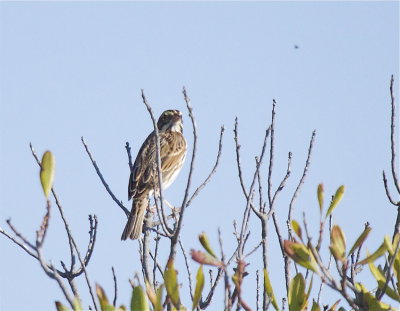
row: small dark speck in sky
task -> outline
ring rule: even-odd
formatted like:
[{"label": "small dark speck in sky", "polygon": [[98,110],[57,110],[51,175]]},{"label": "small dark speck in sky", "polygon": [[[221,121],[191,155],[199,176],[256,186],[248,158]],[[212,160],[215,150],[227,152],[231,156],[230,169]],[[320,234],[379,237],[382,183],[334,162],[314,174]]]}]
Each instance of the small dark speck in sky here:
[{"label": "small dark speck in sky", "polygon": [[294,49],[299,49],[299,47],[296,43],[294,46]]}]

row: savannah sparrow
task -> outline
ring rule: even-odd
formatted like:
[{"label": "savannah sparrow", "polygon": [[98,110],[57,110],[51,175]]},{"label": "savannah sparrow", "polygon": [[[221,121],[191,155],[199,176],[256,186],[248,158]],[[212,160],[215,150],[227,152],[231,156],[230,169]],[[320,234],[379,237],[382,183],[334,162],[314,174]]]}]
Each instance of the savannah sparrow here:
[{"label": "savannah sparrow", "polygon": [[[137,239],[141,235],[145,212],[148,205],[148,199],[158,187],[158,182],[157,171],[155,167],[156,159],[156,136],[154,130],[146,139],[141,147],[137,156],[129,179],[128,192],[128,199],[133,199],[132,208],[126,225],[120,240],[133,239]],[[160,153],[162,180],[162,185],[163,189],[168,188],[173,182],[181,169],[185,159],[186,153],[186,141],[183,135],[183,125],[181,112],[177,110],[167,110],[162,113],[157,123],[159,133],[160,145]]]}]

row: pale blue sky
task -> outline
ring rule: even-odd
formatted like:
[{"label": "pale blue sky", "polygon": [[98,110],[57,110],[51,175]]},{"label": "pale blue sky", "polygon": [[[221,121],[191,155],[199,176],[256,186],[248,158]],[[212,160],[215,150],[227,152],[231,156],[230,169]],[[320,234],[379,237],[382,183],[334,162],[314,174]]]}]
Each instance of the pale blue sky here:
[{"label": "pale blue sky", "polygon": [[[81,145],[80,137],[84,136],[106,179],[116,195],[126,203],[128,172],[124,143],[129,140],[135,153],[152,128],[147,112],[141,102],[140,89],[144,90],[157,115],[167,108],[185,109],[180,89],[185,85],[191,98],[198,124],[199,142],[193,186],[200,182],[214,163],[220,125],[225,124],[226,132],[221,165],[214,179],[187,211],[182,240],[187,249],[199,247],[196,237],[203,229],[217,246],[217,228],[221,226],[227,253],[233,251],[232,220],[241,217],[245,202],[241,194],[236,171],[232,130],[235,116],[239,117],[245,180],[249,183],[254,167],[254,155],[259,154],[263,133],[269,122],[272,99],[277,100],[276,149],[274,188],[285,173],[287,152],[293,151],[293,174],[277,205],[277,213],[283,228],[289,202],[302,171],[311,132],[316,128],[317,134],[310,172],[294,211],[296,219],[305,211],[316,229],[317,209],[315,190],[318,182],[324,182],[327,198],[341,183],[347,186],[345,197],[333,220],[343,226],[350,244],[362,229],[364,222],[369,221],[374,228],[367,246],[375,249],[385,233],[391,234],[396,210],[386,201],[381,179],[382,169],[389,170],[389,75],[394,74],[398,86],[399,72],[399,8],[398,2],[375,2],[200,2],[148,3],[139,2],[25,3],[0,2],[0,53],[1,150],[0,223],[3,228],[8,217],[28,238],[33,239],[44,211],[44,201],[38,177],[38,169],[27,146],[31,141],[40,155],[48,148],[56,155],[57,167],[55,185],[78,243],[83,250],[88,239],[87,214],[94,213],[100,218],[97,243],[89,269],[91,280],[104,286],[108,294],[112,296],[111,266],[115,267],[119,283],[119,302],[128,305],[130,297],[128,278],[140,269],[136,242],[121,242],[120,237],[126,219],[104,190]],[[38,263],[1,236],[0,310],[54,310],[54,299],[65,301],[56,283],[45,276]],[[44,255],[58,265],[60,259],[68,260],[67,241],[57,213],[54,209]],[[272,280],[280,300],[284,287],[283,269],[275,234],[271,229],[270,263]],[[180,176],[166,194],[170,202],[180,204],[188,169],[187,162]],[[254,306],[254,270],[263,267],[258,253],[251,258],[250,276],[246,281],[247,300]],[[190,145],[192,141],[189,119],[185,110],[185,132]],[[337,299],[327,288],[323,295],[323,302],[332,303]],[[249,248],[259,242],[259,229],[253,229]],[[83,298],[90,303],[83,281],[79,282]],[[179,267],[181,281],[187,277],[184,268]],[[198,265],[191,262],[192,272]],[[259,224],[255,219],[252,228]]]}]

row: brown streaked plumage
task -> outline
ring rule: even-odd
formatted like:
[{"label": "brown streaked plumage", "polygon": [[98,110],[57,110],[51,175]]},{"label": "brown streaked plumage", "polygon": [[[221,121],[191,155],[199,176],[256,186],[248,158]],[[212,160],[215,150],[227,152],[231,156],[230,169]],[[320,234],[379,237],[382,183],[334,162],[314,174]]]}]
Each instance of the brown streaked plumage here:
[{"label": "brown streaked plumage", "polygon": [[[138,153],[129,179],[128,192],[128,199],[133,199],[131,212],[120,240],[133,239],[137,239],[140,235],[142,231],[143,221],[148,204],[148,198],[153,194],[154,190],[153,184],[158,188],[158,182],[157,171],[154,167],[156,162],[156,136],[154,130],[147,138],[142,145]],[[157,125],[159,133],[162,182],[163,189],[168,188],[176,178],[183,165],[186,154],[186,141],[183,134],[182,114],[177,110],[168,110],[163,112],[158,121]]]}]

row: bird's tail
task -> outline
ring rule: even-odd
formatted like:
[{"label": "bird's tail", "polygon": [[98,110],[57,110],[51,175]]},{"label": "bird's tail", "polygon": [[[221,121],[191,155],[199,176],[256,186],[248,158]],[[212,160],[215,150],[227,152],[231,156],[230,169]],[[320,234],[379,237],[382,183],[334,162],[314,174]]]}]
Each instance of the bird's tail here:
[{"label": "bird's tail", "polygon": [[125,240],[129,238],[133,240],[138,239],[142,232],[142,228],[145,214],[147,206],[147,199],[133,199],[132,207],[131,212],[124,230],[121,237],[121,240]]}]

